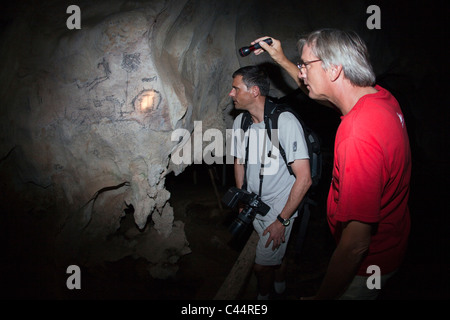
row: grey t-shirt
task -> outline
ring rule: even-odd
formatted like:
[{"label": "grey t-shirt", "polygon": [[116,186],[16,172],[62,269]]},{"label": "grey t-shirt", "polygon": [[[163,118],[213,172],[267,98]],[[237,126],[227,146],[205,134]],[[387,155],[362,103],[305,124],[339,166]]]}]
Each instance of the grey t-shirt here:
[{"label": "grey t-shirt", "polygon": [[[259,194],[261,161],[264,163],[262,194],[261,198],[263,202],[270,206],[271,210],[265,216],[257,215],[257,219],[268,221],[274,221],[279,213],[280,214],[286,203],[292,187],[295,181],[295,176],[290,174],[284,161],[280,153],[275,137],[277,134],[279,143],[285,151],[288,164],[298,159],[309,159],[308,151],[302,127],[296,117],[291,112],[284,112],[279,116],[278,123],[278,132],[272,132],[272,141],[270,141],[267,135],[264,122],[257,123],[253,123],[244,135],[243,131],[241,128],[242,114],[238,115],[234,121],[232,143],[230,151],[232,156],[245,161],[246,143],[250,140],[248,160],[246,175],[247,179],[247,190]],[[291,217],[297,217],[296,213]]]}]

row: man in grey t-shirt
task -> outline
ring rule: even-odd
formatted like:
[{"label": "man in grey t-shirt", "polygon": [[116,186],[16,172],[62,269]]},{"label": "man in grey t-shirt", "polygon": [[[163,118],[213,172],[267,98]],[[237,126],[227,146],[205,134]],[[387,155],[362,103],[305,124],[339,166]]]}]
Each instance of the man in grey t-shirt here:
[{"label": "man in grey t-shirt", "polygon": [[[285,287],[285,277],[286,265],[284,257],[294,218],[297,214],[296,210],[311,185],[311,180],[308,151],[301,125],[293,114],[286,112],[281,114],[278,120],[278,141],[285,151],[287,161],[294,174],[290,174],[284,161],[279,152],[278,146],[269,139],[266,134],[264,119],[264,109],[274,105],[267,97],[270,87],[268,76],[258,66],[249,66],[238,69],[233,75],[232,91],[228,94],[233,100],[236,109],[247,112],[251,115],[252,123],[245,137],[241,129],[242,113],[235,120],[233,126],[234,136],[232,140],[231,152],[235,159],[234,167],[236,184],[237,188],[242,188],[245,176],[248,191],[260,194],[262,201],[271,207],[266,216],[257,215],[253,224],[260,237],[256,250],[255,269],[259,287],[258,299],[267,299],[273,284],[276,293],[283,294]],[[248,142],[248,155],[246,171],[243,164],[245,157]],[[262,169],[263,185],[260,191],[260,173]]]}]

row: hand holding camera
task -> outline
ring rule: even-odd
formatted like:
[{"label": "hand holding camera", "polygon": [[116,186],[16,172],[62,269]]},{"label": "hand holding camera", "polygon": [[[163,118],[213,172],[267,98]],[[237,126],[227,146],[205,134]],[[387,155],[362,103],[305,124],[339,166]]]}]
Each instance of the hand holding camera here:
[{"label": "hand holding camera", "polygon": [[265,204],[257,194],[249,192],[245,190],[240,189],[236,187],[231,187],[227,192],[222,199],[222,202],[227,206],[231,208],[235,208],[238,203],[243,204],[243,209],[239,212],[238,216],[229,227],[230,231],[234,236],[238,236],[242,235],[247,228],[253,221],[257,213],[258,214],[265,215],[269,212],[270,208],[267,204]]}]

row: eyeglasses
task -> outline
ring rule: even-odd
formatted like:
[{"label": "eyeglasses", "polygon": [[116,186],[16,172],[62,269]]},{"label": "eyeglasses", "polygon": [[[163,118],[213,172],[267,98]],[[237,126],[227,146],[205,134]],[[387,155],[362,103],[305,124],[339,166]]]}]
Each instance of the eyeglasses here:
[{"label": "eyeglasses", "polygon": [[306,67],[310,64],[315,62],[322,61],[321,59],[316,59],[318,60],[314,60],[305,62],[297,62],[297,66],[300,71],[304,68],[306,69]]}]

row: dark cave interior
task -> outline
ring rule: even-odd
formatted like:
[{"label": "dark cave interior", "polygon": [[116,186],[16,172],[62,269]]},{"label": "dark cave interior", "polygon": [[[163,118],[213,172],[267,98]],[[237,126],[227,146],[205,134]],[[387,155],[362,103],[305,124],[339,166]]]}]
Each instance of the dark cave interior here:
[{"label": "dark cave interior", "polygon": [[[196,164],[188,167],[180,174],[171,173],[165,177],[166,188],[171,193],[170,202],[174,210],[174,219],[184,223],[186,237],[192,252],[181,257],[173,263],[178,269],[176,276],[165,280],[152,278],[148,271],[148,261],[130,255],[116,261],[94,266],[82,266],[82,290],[66,290],[67,270],[47,259],[52,253],[49,245],[53,240],[53,234],[44,228],[36,229],[36,225],[50,217],[52,206],[30,208],[29,201],[11,190],[10,182],[5,180],[0,183],[1,201],[0,238],[3,248],[0,258],[0,298],[4,300],[15,299],[66,299],[70,300],[99,299],[150,300],[211,300],[217,292],[242,249],[244,241],[234,242],[227,228],[236,213],[228,208],[220,208],[213,186],[216,186],[220,197],[234,184],[233,165],[217,165]],[[383,291],[380,300],[450,300],[450,238],[447,231],[449,223],[448,186],[450,182],[449,125],[447,59],[444,47],[448,41],[447,12],[440,11],[440,4],[412,3],[400,0],[398,5],[383,10],[383,31],[391,37],[392,43],[402,43],[396,49],[402,53],[414,53],[412,68],[417,68],[418,80],[397,72],[402,59],[393,61],[391,69],[378,75],[377,83],[392,92],[401,105],[409,131],[413,159],[410,198],[409,202],[412,222],[410,241],[404,264]],[[297,91],[292,92],[284,88],[287,100],[298,109],[304,121],[321,136],[324,161],[323,176],[316,194],[318,206],[313,208],[305,240],[299,254],[295,245],[296,231],[288,249],[288,282],[287,299],[294,300],[314,294],[321,282],[334,246],[325,217],[325,202],[330,181],[334,136],[340,120],[336,111],[319,106]],[[124,212],[119,228],[111,237],[126,235],[130,229],[136,229],[131,203]],[[0,172],[12,172],[18,156],[10,157],[10,153],[0,154]],[[245,289],[238,298],[248,300],[255,298],[255,280],[250,277]],[[45,187],[28,185],[26,189],[35,188],[37,197],[45,192]],[[2,28],[10,23],[9,18],[1,21]],[[374,54],[374,60],[384,60]],[[431,65],[435,67],[431,70],[425,70]]]},{"label": "dark cave interior", "polygon": [[[242,249],[247,238],[236,242],[227,228],[236,215],[235,211],[225,207],[219,208],[218,195],[214,193],[214,184],[221,198],[234,183],[233,166],[225,164],[204,165],[191,165],[177,177],[173,173],[166,177],[166,187],[172,195],[171,200],[175,213],[175,219],[183,222],[192,252],[179,260],[179,270],[175,278],[164,280],[152,279],[147,270],[147,261],[129,256],[115,262],[106,262],[100,266],[83,268],[82,286],[84,290],[67,291],[65,287],[66,272],[45,263],[30,252],[44,252],[43,248],[29,247],[29,241],[12,243],[7,230],[2,229],[2,236],[8,245],[2,256],[2,298],[61,299],[90,299],[211,300],[217,292]],[[445,191],[439,187],[439,181],[430,180],[430,166],[415,157],[410,200],[411,217],[413,221],[409,249],[403,266],[388,284],[379,299],[384,300],[440,300],[449,298],[449,267],[448,254],[450,246],[446,232]],[[296,242],[297,226],[287,254],[289,263],[287,299],[295,300],[303,296],[313,295],[320,284],[334,246],[326,221],[324,207],[330,179],[334,133],[339,123],[339,117],[334,110],[326,110],[307,100],[300,94],[295,103],[301,106],[305,121],[316,124],[315,117],[320,117],[322,123],[328,123],[328,131],[317,129],[321,134],[324,159],[323,177],[315,195],[318,206],[311,209],[311,215],[305,240],[299,251]],[[135,226],[132,216],[133,209],[129,207],[117,231],[118,235]],[[256,293],[254,279],[250,278],[244,290],[237,299],[253,299]],[[29,232],[31,237],[41,237],[33,234],[32,227],[21,227],[21,231]],[[30,251],[28,256],[17,252],[17,247]]]}]

